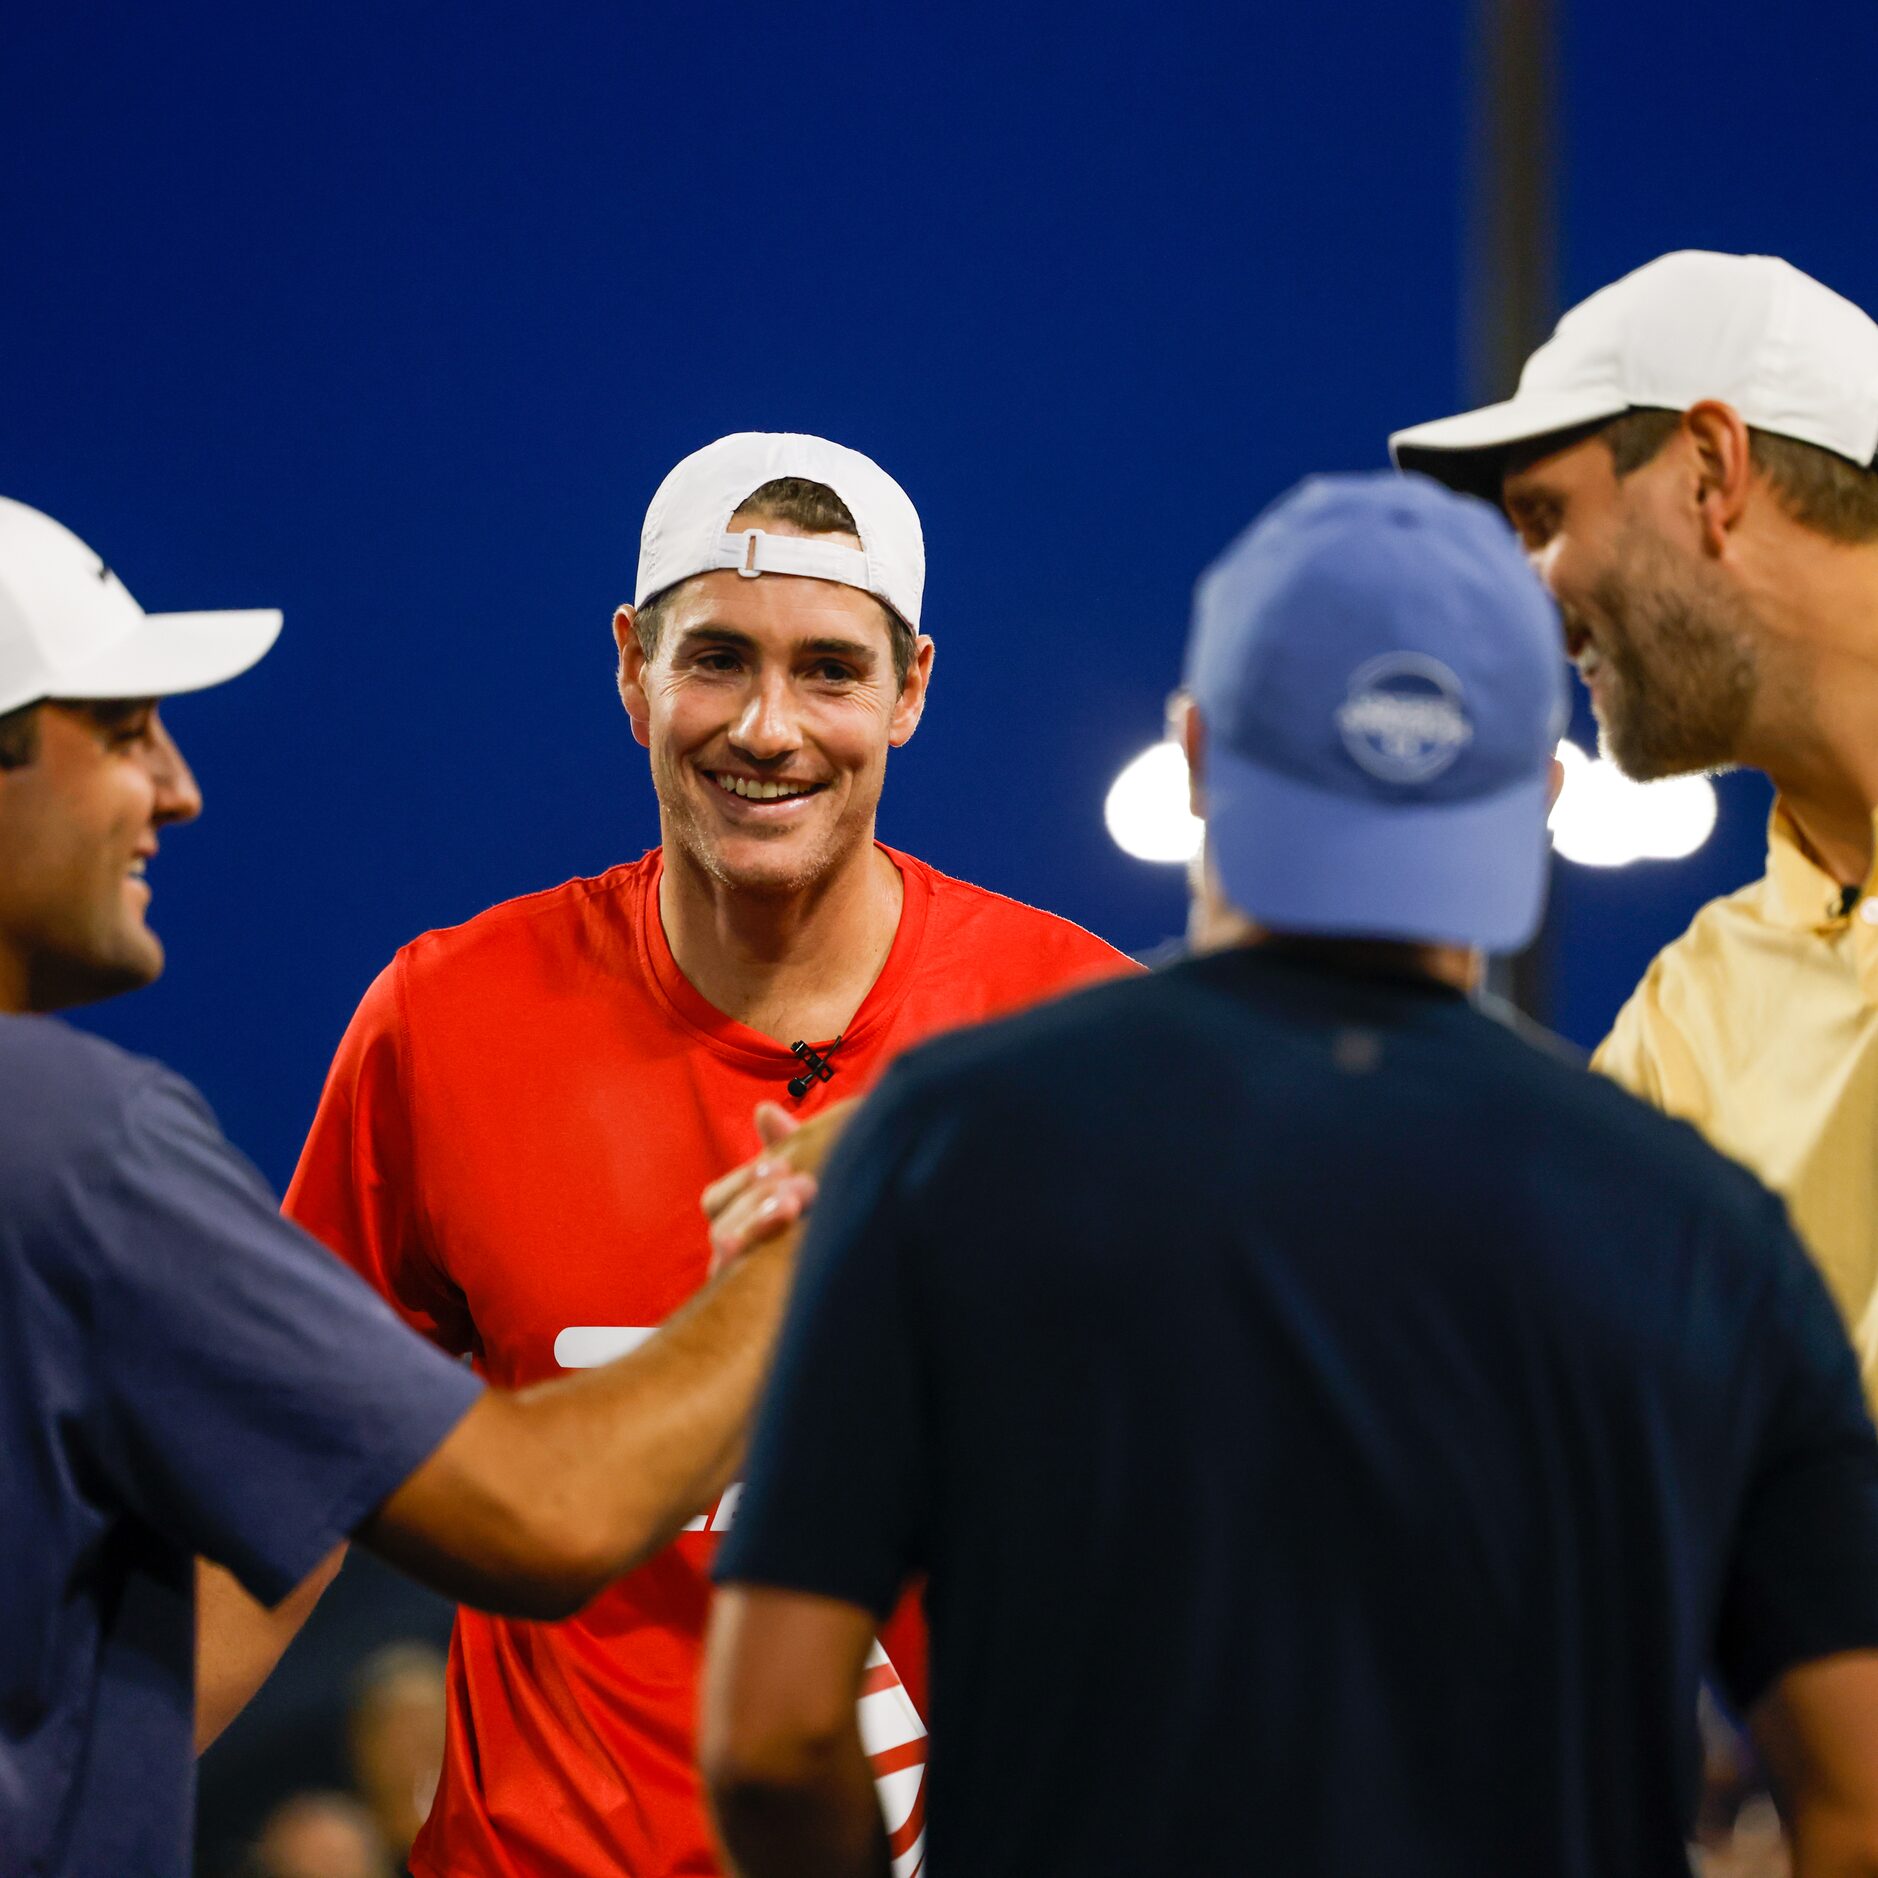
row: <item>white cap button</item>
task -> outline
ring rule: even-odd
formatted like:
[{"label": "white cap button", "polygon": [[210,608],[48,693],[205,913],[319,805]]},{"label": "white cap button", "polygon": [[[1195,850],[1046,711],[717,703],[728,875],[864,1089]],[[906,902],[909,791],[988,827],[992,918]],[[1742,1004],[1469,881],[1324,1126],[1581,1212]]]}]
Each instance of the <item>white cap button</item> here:
[{"label": "white cap button", "polygon": [[1867,896],[1860,901],[1859,910],[1860,916],[1864,923],[1878,925],[1878,898]]}]

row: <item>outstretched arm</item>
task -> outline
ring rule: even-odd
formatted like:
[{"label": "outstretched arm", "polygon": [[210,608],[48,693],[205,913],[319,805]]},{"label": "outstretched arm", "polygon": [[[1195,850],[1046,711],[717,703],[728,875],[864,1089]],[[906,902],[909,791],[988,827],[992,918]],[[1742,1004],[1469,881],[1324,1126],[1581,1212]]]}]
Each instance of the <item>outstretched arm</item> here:
[{"label": "outstretched arm", "polygon": [[[766,1152],[713,1187],[706,1199],[717,1277],[646,1344],[610,1365],[514,1394],[491,1391],[358,1529],[357,1539],[426,1584],[463,1602],[528,1616],[565,1616],[663,1545],[735,1476],[750,1415],[764,1377],[793,1267],[795,1230],[814,1193],[813,1177],[853,1105],[844,1103],[799,1129],[784,1115],[758,1118]],[[266,1680],[344,1560],[342,1545],[278,1606],[264,1607],[218,1566],[198,1560],[197,1752],[215,1740]]]},{"label": "outstretched arm", "polygon": [[819,1166],[845,1122],[846,1107],[832,1108],[765,1150],[761,1169],[722,1198],[712,1237],[718,1262],[732,1261],[646,1344],[610,1365],[512,1394],[490,1391],[437,1449],[358,1530],[357,1539],[412,1575],[460,1601],[531,1617],[564,1617],[664,1545],[736,1475],[752,1413],[765,1378],[793,1270],[797,1225],[814,1192],[811,1170]]},{"label": "outstretched arm", "polygon": [[[664,1545],[733,1479],[786,1297],[793,1261],[792,1218],[779,1206],[757,1219],[749,1231],[773,1235],[715,1280],[639,1349],[609,1365],[516,1393],[492,1390],[481,1396],[441,1444],[357,1529],[356,1541],[437,1591],[463,1603],[531,1618],[563,1618]],[[198,1560],[196,1743],[200,1754],[251,1700],[302,1626],[345,1555],[341,1546],[277,1607],[263,1607],[218,1566]]]},{"label": "outstretched arm", "polygon": [[664,1545],[733,1478],[786,1296],[794,1246],[785,1238],[758,1248],[704,1290],[640,1349],[610,1365],[512,1394],[491,1390],[477,1402],[444,1442],[357,1530],[358,1541],[422,1582],[464,1603],[532,1618],[563,1618]]}]

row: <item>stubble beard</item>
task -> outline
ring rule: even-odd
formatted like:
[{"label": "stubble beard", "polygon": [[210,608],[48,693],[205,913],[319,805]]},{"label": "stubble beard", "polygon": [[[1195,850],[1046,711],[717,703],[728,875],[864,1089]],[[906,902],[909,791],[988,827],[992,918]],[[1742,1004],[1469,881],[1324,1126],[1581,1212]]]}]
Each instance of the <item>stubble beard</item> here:
[{"label": "stubble beard", "polygon": [[1677,555],[1636,529],[1631,532],[1613,566],[1591,591],[1596,644],[1612,675],[1596,708],[1604,752],[1628,778],[1639,781],[1725,769],[1737,761],[1759,688],[1754,614],[1721,573]]},{"label": "stubble beard", "polygon": [[730,860],[717,830],[710,827],[688,797],[682,780],[660,762],[654,765],[654,787],[661,806],[663,839],[692,866],[726,889],[755,898],[785,900],[811,892],[838,872],[858,848],[871,844],[872,806],[851,802],[847,811],[808,843],[789,837],[761,845],[775,852],[756,866],[738,866]]}]

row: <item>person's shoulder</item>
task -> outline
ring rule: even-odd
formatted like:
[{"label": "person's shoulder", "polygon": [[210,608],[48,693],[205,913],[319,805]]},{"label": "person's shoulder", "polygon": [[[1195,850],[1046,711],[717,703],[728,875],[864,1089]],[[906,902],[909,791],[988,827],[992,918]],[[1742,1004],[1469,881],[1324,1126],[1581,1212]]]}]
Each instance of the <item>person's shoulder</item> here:
[{"label": "person's shoulder", "polygon": [[193,1096],[193,1091],[162,1064],[49,1016],[0,1016],[0,1100],[7,1112],[7,1126],[0,1133],[0,1164],[12,1178],[51,1173],[121,1134],[126,1107],[152,1088],[172,1086]]},{"label": "person's shoulder", "polygon": [[1539,1053],[1575,1070],[1587,1068],[1588,1058],[1582,1050],[1535,1020],[1510,1001],[1493,992],[1480,992],[1473,997],[1474,1008],[1521,1042]]},{"label": "person's shoulder", "polygon": [[507,969],[521,953],[558,953],[580,944],[597,907],[610,922],[637,912],[646,878],[657,868],[656,849],[635,862],[624,863],[595,876],[577,878],[501,902],[455,925],[427,930],[398,949],[392,969],[427,983],[442,979],[454,985],[462,976]]},{"label": "person's shoulder", "polygon": [[[1270,1074],[1275,1063],[1295,1066],[1297,1035],[1280,999],[1248,1000],[1227,959],[1197,957],[1148,973],[1086,986],[1051,1002],[925,1043],[901,1059],[892,1073],[902,1101],[935,1116],[966,1112],[994,1116],[997,1126],[1079,1126],[1083,1108],[1104,1106],[1103,1090],[1141,1078],[1200,1073],[1236,1078],[1241,1065]],[[1546,1167],[1549,1177],[1572,1179],[1696,1220],[1765,1221],[1770,1195],[1754,1175],[1724,1155],[1688,1123],[1659,1111],[1588,1067],[1570,1045],[1526,1019],[1456,1001],[1442,1088],[1455,1109],[1498,1133],[1505,1163]]]},{"label": "person's shoulder", "polygon": [[901,1098],[916,1104],[932,1100],[945,1109],[1010,1105],[1033,1114],[1061,1106],[1050,1094],[1058,1091],[1062,1105],[1073,1106],[1077,1093],[1095,1087],[1094,1078],[1106,1079],[1136,1041],[1152,1039],[1157,1048],[1177,1051],[1183,1027],[1197,1036],[1204,1028],[1204,1017],[1183,1009],[1191,1003],[1170,973],[1131,970],[1126,974],[1095,974],[1055,996],[928,1039],[897,1058],[888,1074]]},{"label": "person's shoulder", "polygon": [[1757,972],[1756,960],[1780,961],[1783,970],[1791,960],[1786,948],[1765,941],[1786,929],[1771,913],[1772,884],[1765,874],[1700,906],[1683,932],[1658,950],[1625,1000],[1593,1057],[1593,1067],[1653,1102],[1693,1116],[1704,1077],[1702,1065],[1688,1053],[1687,1038],[1705,1032],[1739,990],[1742,971]]},{"label": "person's shoulder", "polygon": [[977,1024],[942,1032],[898,1056],[852,1128],[854,1155],[886,1162],[905,1155],[922,1183],[959,1157],[980,1170],[1018,1155],[1026,1166],[1063,1168],[1076,1163],[1091,1142],[1115,1141],[1120,1152],[1164,1112],[1152,1092],[1181,1090],[1241,1074],[1246,1058],[1235,1054],[1222,1062],[1223,1037],[1232,1029],[1235,1013],[1203,974],[1185,962],[1154,971],[1104,976]]},{"label": "person's shoulder", "polygon": [[1524,1018],[1511,1021],[1483,1012],[1477,1096],[1490,1111],[1526,1134],[1525,1147],[1550,1178],[1579,1182],[1594,1190],[1629,1195],[1631,1206],[1720,1223],[1762,1222],[1779,1203],[1752,1172],[1719,1150],[1690,1122],[1653,1104],[1612,1074],[1591,1068],[1573,1048]]},{"label": "person's shoulder", "polygon": [[902,871],[913,871],[927,883],[931,896],[930,920],[940,943],[964,947],[994,965],[1000,962],[1030,984],[1045,982],[1072,984],[1139,971],[1129,956],[1070,919],[947,874],[913,856],[891,850]]},{"label": "person's shoulder", "polygon": [[1713,982],[1716,964],[1746,937],[1780,927],[1771,912],[1772,884],[1764,874],[1727,894],[1716,896],[1697,909],[1683,932],[1659,949],[1649,964],[1632,997]]},{"label": "person's shoulder", "polygon": [[25,1117],[28,1107],[43,1109],[52,1104],[89,1105],[108,1103],[149,1082],[170,1074],[161,1064],[52,1016],[0,1016],[0,1081],[17,1089],[32,1088],[34,1100],[9,1116],[9,1126]]}]

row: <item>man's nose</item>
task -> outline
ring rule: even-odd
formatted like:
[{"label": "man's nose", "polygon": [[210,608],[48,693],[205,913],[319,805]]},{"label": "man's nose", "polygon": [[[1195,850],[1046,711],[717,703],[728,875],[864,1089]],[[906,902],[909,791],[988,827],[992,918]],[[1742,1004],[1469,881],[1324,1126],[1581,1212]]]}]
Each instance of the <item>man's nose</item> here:
[{"label": "man's nose", "polygon": [[193,820],[201,813],[203,802],[200,788],[174,739],[159,717],[153,717],[149,748],[149,771],[155,792],[153,818],[159,825],[172,825]]},{"label": "man's nose", "polygon": [[791,753],[800,741],[791,691],[785,674],[778,674],[760,679],[750,695],[731,732],[733,743],[755,761],[772,761]]}]

